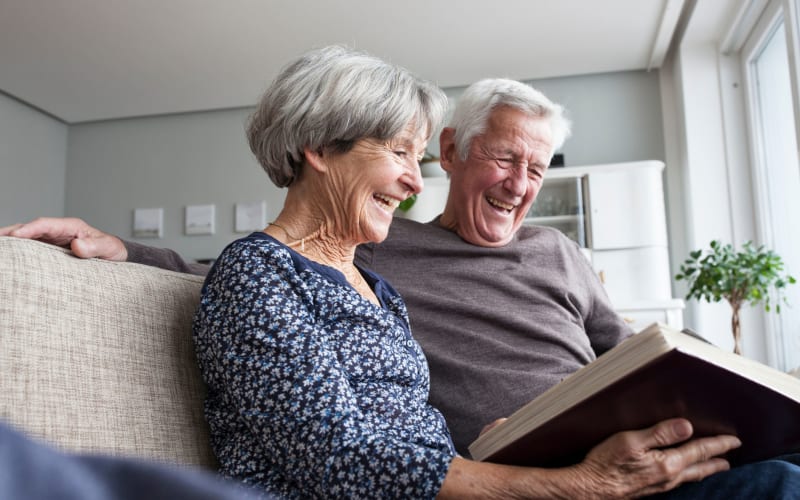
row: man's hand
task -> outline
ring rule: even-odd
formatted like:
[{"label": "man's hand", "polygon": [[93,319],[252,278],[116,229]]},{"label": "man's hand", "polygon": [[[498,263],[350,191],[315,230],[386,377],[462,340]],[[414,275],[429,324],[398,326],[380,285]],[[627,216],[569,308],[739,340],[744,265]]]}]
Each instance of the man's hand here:
[{"label": "man's hand", "polygon": [[123,261],[127,260],[127,251],[123,243],[119,238],[96,229],[80,219],[74,218],[58,218],[42,217],[23,224],[16,224],[0,228],[0,236],[8,236],[38,240],[70,249],[77,256],[83,258],[90,258],[95,257],[106,260]]},{"label": "man's hand", "polygon": [[482,435],[492,429],[498,426],[508,420],[507,418],[499,418],[483,427],[484,428],[480,431],[479,435]]},{"label": "man's hand", "polygon": [[728,461],[717,457],[740,446],[740,440],[734,436],[721,436],[695,439],[688,441],[693,432],[691,423],[684,419],[670,419],[645,430],[622,432],[614,435],[590,451],[585,460],[575,467],[576,479],[586,491],[584,497],[591,498],[601,492],[616,498],[645,496],[669,490],[684,482],[696,482],[712,474],[729,469]]}]

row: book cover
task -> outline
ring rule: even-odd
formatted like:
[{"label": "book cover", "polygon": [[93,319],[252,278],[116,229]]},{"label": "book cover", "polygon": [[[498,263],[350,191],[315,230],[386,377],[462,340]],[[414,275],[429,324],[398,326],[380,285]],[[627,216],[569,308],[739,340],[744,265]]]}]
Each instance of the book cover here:
[{"label": "book cover", "polygon": [[551,467],[578,463],[591,448],[616,432],[645,428],[672,417],[685,417],[693,423],[695,437],[729,434],[738,435],[743,445],[726,456],[734,465],[800,451],[800,380],[764,365],[732,353],[662,325],[654,324],[614,348],[517,411],[505,422],[480,436],[469,448],[473,459],[499,463]]}]

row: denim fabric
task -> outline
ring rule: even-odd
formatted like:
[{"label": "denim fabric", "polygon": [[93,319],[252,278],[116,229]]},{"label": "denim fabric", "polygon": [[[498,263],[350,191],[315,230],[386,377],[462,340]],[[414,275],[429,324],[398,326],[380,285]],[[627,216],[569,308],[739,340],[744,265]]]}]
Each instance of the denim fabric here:
[{"label": "denim fabric", "polygon": [[727,471],[713,475],[700,482],[685,484],[670,492],[652,497],[658,499],[679,500],[698,499],[709,500],[752,499],[785,500],[800,499],[800,454],[792,454],[773,459],[735,467]]},{"label": "denim fabric", "polygon": [[206,471],[175,468],[142,461],[102,456],[74,455],[63,453],[34,441],[0,422],[0,499],[61,500],[193,499],[199,500],[265,498],[253,490],[247,490],[232,481],[225,481]]}]

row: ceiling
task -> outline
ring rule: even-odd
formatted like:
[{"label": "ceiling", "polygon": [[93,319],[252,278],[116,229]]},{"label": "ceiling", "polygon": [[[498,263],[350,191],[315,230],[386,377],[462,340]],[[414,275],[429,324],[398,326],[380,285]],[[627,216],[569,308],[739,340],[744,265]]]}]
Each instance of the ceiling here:
[{"label": "ceiling", "polygon": [[594,73],[657,68],[663,60],[682,10],[690,3],[679,0],[329,0],[0,0],[0,91],[67,123],[251,106],[281,67],[308,49],[339,42],[396,62],[443,87],[462,86],[486,76],[532,79]]}]

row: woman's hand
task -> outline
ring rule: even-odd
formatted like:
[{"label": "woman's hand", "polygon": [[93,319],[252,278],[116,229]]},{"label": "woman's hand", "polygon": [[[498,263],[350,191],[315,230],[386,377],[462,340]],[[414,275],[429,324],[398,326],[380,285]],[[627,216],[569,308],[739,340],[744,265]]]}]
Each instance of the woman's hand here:
[{"label": "woman's hand", "polygon": [[585,460],[575,467],[576,473],[586,490],[586,498],[593,492],[607,492],[609,497],[635,497],[649,495],[670,490],[682,483],[699,481],[712,474],[729,469],[729,463],[718,456],[741,446],[740,440],[734,436],[720,436],[688,440],[693,434],[692,424],[686,419],[669,419],[645,430],[622,432],[614,435],[590,451]]},{"label": "woman's hand", "polygon": [[593,448],[582,462],[574,466],[557,469],[530,468],[471,461],[456,457],[453,461],[437,498],[482,499],[539,498],[617,499],[638,497],[667,491],[685,482],[699,481],[712,474],[729,469],[729,463],[718,456],[740,446],[740,440],[733,436],[720,436],[690,440],[693,430],[690,422],[684,419],[669,419],[647,429],[617,433]]},{"label": "woman's hand", "polygon": [[70,249],[77,256],[83,258],[90,258],[95,257],[106,260],[123,261],[127,259],[127,251],[123,243],[119,238],[101,231],[89,225],[81,219],[75,218],[61,218],[41,217],[27,223],[8,226],[0,228],[0,236],[9,236],[37,240]]}]

